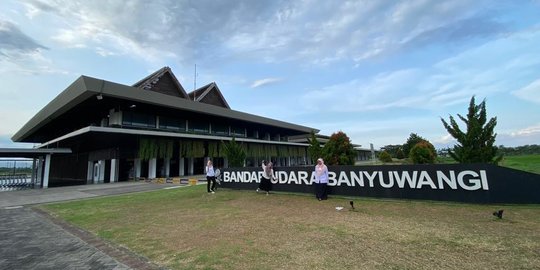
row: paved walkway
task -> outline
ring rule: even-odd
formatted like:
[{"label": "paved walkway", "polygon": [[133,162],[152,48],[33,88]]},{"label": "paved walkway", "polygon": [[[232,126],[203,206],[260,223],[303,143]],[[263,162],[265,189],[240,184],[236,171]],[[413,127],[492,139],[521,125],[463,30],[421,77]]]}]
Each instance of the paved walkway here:
[{"label": "paved walkway", "polygon": [[142,182],[122,182],[118,183],[75,186],[0,192],[0,269],[126,269],[160,269],[159,267],[123,248],[115,246],[102,240],[95,235],[79,229],[63,221],[50,216],[46,213],[31,206],[38,204],[136,192],[142,192],[177,187],[179,185],[167,184],[157,184]]}]

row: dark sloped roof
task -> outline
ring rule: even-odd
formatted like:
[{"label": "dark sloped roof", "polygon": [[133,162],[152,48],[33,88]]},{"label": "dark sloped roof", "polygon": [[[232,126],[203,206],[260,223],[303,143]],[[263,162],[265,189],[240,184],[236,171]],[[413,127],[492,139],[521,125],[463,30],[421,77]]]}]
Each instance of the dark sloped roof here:
[{"label": "dark sloped roof", "polygon": [[136,83],[132,87],[142,88],[141,89],[153,91],[165,94],[182,98],[189,98],[186,92],[170,68],[166,66],[149,75]]},{"label": "dark sloped roof", "polygon": [[225,108],[230,109],[230,107],[219,89],[219,88],[215,82],[212,82],[189,93],[189,99],[199,102],[219,106]]},{"label": "dark sloped roof", "polygon": [[42,109],[21,128],[17,133],[11,137],[14,142],[32,142],[32,138],[41,132],[45,132],[47,126],[52,123],[65,114],[71,109],[89,100],[97,100],[96,97],[103,101],[109,97],[124,100],[168,108],[188,111],[207,115],[223,117],[241,121],[280,128],[302,133],[318,132],[319,130],[312,128],[268,118],[233,110],[226,108],[193,101],[185,98],[175,97],[152,91],[151,91],[85,76],[81,76],[66,89],[55,98]]}]

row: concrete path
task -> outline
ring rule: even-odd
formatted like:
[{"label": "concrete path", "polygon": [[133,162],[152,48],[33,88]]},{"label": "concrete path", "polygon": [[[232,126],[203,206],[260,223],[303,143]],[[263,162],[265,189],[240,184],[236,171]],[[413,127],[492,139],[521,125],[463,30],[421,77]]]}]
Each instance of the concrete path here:
[{"label": "concrete path", "polygon": [[121,182],[119,183],[75,186],[0,192],[0,269],[122,269],[161,269],[146,259],[138,256],[125,249],[106,242],[91,233],[81,230],[38,209],[32,207],[33,205],[47,203],[137,192],[141,192],[178,187],[178,185],[168,184],[157,184],[142,182]]}]

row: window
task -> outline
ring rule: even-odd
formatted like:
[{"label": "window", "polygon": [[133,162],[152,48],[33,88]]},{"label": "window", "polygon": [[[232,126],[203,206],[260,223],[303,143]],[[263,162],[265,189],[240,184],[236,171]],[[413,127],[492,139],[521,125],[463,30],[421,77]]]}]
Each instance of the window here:
[{"label": "window", "polygon": [[180,119],[176,119],[169,117],[160,116],[159,123],[159,129],[162,129],[174,131],[185,131],[186,129],[186,120]]},{"label": "window", "polygon": [[229,134],[229,128],[227,125],[219,124],[212,124],[212,133],[216,135],[228,136]]},{"label": "window", "polygon": [[190,132],[197,133],[201,133],[208,134],[209,132],[209,124],[195,121],[190,121],[188,124],[188,129]]},{"label": "window", "polygon": [[237,137],[246,137],[246,132],[245,128],[235,127],[231,127],[231,135]]},{"label": "window", "polygon": [[122,125],[135,127],[148,128],[156,128],[156,118],[155,116],[137,112],[124,111],[122,115]]}]

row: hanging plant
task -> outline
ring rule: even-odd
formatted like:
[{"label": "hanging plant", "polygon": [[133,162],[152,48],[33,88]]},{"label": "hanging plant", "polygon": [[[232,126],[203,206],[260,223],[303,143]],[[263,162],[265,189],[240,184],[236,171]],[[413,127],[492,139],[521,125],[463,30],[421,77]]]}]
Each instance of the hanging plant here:
[{"label": "hanging plant", "polygon": [[218,147],[219,147],[218,143],[213,141],[209,141],[211,142],[208,142],[208,154],[207,156],[212,158],[220,156],[219,155],[219,151]]},{"label": "hanging plant", "polygon": [[146,161],[147,160],[157,157],[158,151],[157,141],[153,139],[143,138],[142,137],[139,141],[139,155],[138,153],[139,158]]},{"label": "hanging plant", "polygon": [[193,141],[186,141],[184,145],[185,147],[185,154],[184,152],[185,157],[193,157]]},{"label": "hanging plant", "polygon": [[173,142],[172,140],[164,139],[159,139],[158,142],[159,140],[158,146],[159,146],[158,150],[158,154],[157,157],[164,158],[171,158],[173,153]]},{"label": "hanging plant", "polygon": [[204,143],[203,141],[193,141],[193,157],[198,158],[203,157],[205,156],[205,152]]},{"label": "hanging plant", "polygon": [[256,157],[263,158],[265,156],[264,149],[263,145],[259,144],[257,144],[255,145],[256,151]]}]

